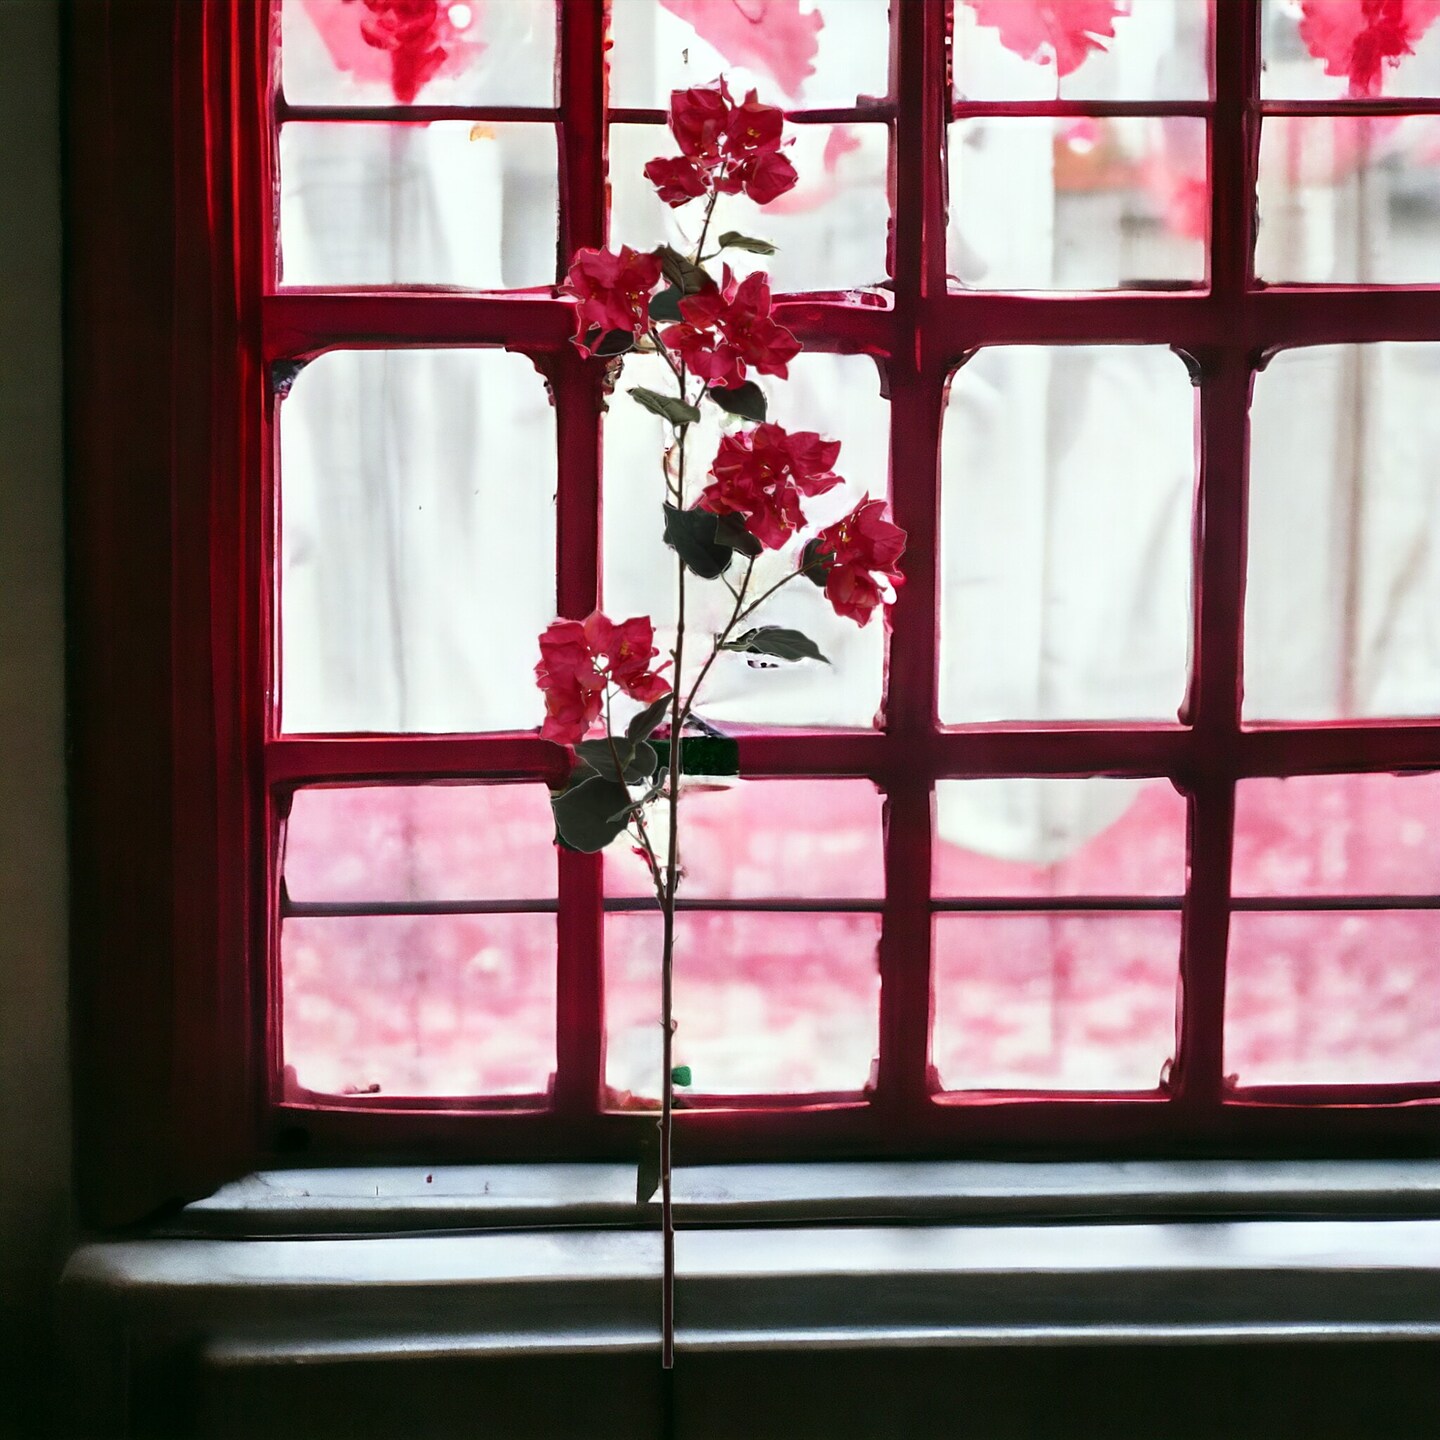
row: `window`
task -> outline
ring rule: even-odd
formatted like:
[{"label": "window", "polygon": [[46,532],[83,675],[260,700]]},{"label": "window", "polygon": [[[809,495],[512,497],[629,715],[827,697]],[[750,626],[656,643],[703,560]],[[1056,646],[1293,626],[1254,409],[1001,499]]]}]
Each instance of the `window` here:
[{"label": "window", "polygon": [[176,709],[177,753],[220,756],[211,849],[182,847],[192,821],[173,791],[172,875],[192,871],[175,930],[190,929],[175,1029],[219,986],[223,1031],[196,1072],[245,1119],[244,1153],[628,1156],[648,1093],[651,917],[626,860],[555,853],[544,798],[559,755],[534,736],[533,637],[552,615],[655,610],[651,581],[614,542],[613,525],[642,505],[627,458],[650,444],[641,415],[603,409],[599,368],[574,354],[556,269],[576,246],[659,232],[669,222],[638,181],[671,87],[729,73],[787,106],[811,183],[803,204],[735,224],[773,236],[781,317],[806,343],[791,403],[843,443],[841,473],[890,500],[911,544],[892,634],[853,634],[820,685],[723,695],[712,718],[739,737],[743,780],[690,797],[694,842],[679,984],[681,1053],[697,1082],[678,1117],[681,1159],[850,1153],[1351,1151],[1407,1144],[1428,1133],[1440,1087],[1440,1008],[1429,939],[1436,892],[1428,769],[1440,769],[1433,591],[1436,476],[1423,396],[1440,335],[1435,149],[1440,29],[1417,18],[1398,55],[1367,69],[1362,6],[1326,24],[1287,0],[1148,0],[1086,7],[1090,29],[1025,0],[815,0],[806,8],[677,0],[524,0],[438,7],[433,31],[407,32],[384,5],[245,1],[229,21],[177,32],[210,77],[209,203],[236,207],[206,282],[235,305],[197,340],[221,353],[231,323],[243,358],[209,396],[230,427],[204,436],[225,513],[174,512],[212,547],[174,555],[180,660],[232,659],[212,706]]}]

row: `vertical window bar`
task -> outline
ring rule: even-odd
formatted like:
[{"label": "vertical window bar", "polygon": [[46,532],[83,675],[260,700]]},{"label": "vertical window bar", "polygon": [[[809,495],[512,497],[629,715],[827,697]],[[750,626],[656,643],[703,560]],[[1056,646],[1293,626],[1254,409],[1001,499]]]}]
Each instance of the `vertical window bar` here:
[{"label": "vertical window bar", "polygon": [[[559,859],[557,1066],[554,1103],[558,1112],[573,1117],[593,1116],[600,1107],[603,1078],[602,872],[600,856],[561,852]],[[606,180],[605,50],[606,14],[604,0],[564,0],[558,5],[561,156],[560,273],[564,273],[574,248],[604,244]],[[569,345],[556,358],[551,374],[558,430],[557,605],[560,615],[582,619],[599,603],[600,423],[600,367],[584,362]]]},{"label": "vertical window bar", "polygon": [[909,771],[892,765],[886,814],[886,902],[880,951],[881,983],[880,1056],[876,1088],[878,1103],[896,1113],[911,1114],[927,1103],[931,998],[931,926],[930,915],[932,739],[936,723],[938,478],[944,363],[924,341],[923,312],[936,284],[944,286],[943,139],[948,105],[945,58],[946,0],[914,0],[893,9],[891,86],[899,109],[892,135],[895,340],[887,362],[891,404],[891,485],[895,520],[907,531],[906,582],[894,611],[886,715],[892,754],[908,757]]},{"label": "vertical window bar", "polygon": [[1256,153],[1255,136],[1260,13],[1254,0],[1215,6],[1215,104],[1210,131],[1212,301],[1223,317],[1219,331],[1236,339],[1198,355],[1201,377],[1201,450],[1196,611],[1196,661],[1190,719],[1196,730],[1189,835],[1189,879],[1182,930],[1182,994],[1176,1098],[1188,1113],[1212,1111],[1223,1097],[1223,1042],[1226,949],[1228,938],[1235,760],[1239,731],[1248,409],[1253,373],[1246,310],[1252,269]]}]

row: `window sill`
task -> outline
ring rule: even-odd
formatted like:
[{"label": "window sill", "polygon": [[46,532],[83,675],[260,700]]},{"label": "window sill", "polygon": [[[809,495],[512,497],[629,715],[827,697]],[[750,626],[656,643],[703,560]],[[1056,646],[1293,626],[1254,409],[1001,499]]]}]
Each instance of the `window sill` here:
[{"label": "window sill", "polygon": [[[680,1357],[819,1355],[974,1349],[1044,1352],[1083,1346],[1140,1354],[1146,1346],[1440,1341],[1440,1217],[1440,1169],[1440,1162],[827,1165],[730,1167],[678,1172],[678,1346]],[[641,1356],[658,1349],[658,1257],[653,1210],[635,1207],[629,1167],[576,1165],[276,1172],[250,1177],[189,1208],[161,1234],[86,1244],[72,1255],[62,1286],[62,1306],[80,1398],[93,1416],[125,1404],[138,1356],[184,1350],[204,1385],[268,1391],[276,1374],[339,1377],[401,1365],[487,1361],[527,1365],[565,1357]]]}]

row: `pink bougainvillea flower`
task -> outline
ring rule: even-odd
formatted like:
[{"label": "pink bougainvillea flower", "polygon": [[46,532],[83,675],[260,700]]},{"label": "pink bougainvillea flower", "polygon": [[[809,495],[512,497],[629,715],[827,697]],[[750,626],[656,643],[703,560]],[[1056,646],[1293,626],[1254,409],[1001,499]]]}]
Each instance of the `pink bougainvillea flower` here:
[{"label": "pink bougainvillea flower", "polygon": [[815,72],[814,60],[818,50],[818,34],[825,23],[818,7],[802,14],[799,0],[660,0],[663,7],[691,25],[699,37],[715,48],[730,64],[768,73],[790,99],[801,99],[804,82]]},{"label": "pink bougainvillea flower", "polygon": [[545,699],[546,717],[541,730],[542,738],[572,745],[582,740],[603,709],[606,685],[612,683],[630,697],[649,703],[670,692],[671,686],[658,671],[650,670],[650,662],[658,653],[653,642],[653,625],[648,617],[637,617],[616,623],[597,611],[583,622],[558,618],[539,637],[541,659],[534,672]]},{"label": "pink bougainvillea flower", "polygon": [[788,362],[802,349],[794,334],[771,318],[771,295],[767,275],[758,271],[737,284],[726,265],[721,286],[708,278],[700,292],[679,301],[683,320],[660,333],[665,346],[683,358],[693,372],[710,384],[732,389],[745,381],[748,365],[763,374],[788,377]]},{"label": "pink bougainvillea flower", "polygon": [[469,0],[463,5],[434,0],[310,0],[303,0],[306,13],[319,33],[337,68],[363,81],[388,83],[397,101],[410,104],[432,79],[462,72],[486,48],[480,37],[484,0]]},{"label": "pink bougainvillea flower", "polygon": [[733,514],[742,517],[746,530],[766,548],[779,549],[804,523],[800,497],[824,494],[843,482],[832,471],[841,443],[822,439],[816,432],[788,432],[777,424],[760,423],[753,431],[723,436],[711,470],[714,482],[702,492],[697,506],[717,515]]},{"label": "pink bougainvillea flower", "polygon": [[743,193],[765,205],[794,186],[798,177],[792,164],[782,153],[783,115],[779,108],[762,104],[753,89],[736,105],[722,76],[714,85],[671,92],[670,126],[682,152],[678,157],[656,157],[645,166],[644,174],[655,185],[663,202],[675,208],[710,192]]},{"label": "pink bougainvillea flower", "polygon": [[668,206],[677,207],[707,193],[710,187],[709,168],[690,157],[684,155],[675,157],[658,157],[648,162],[644,169],[645,176],[657,189],[660,199]]},{"label": "pink bougainvillea flower", "polygon": [[1324,62],[1325,74],[1348,78],[1350,98],[1363,98],[1377,95],[1383,87],[1384,66],[1394,67],[1414,51],[1415,45],[1440,15],[1440,0],[1302,0],[1299,33],[1311,54]]},{"label": "pink bougainvillea flower", "polygon": [[967,0],[980,25],[996,29],[1002,46],[1024,59],[1043,65],[1055,64],[1058,77],[1076,71],[1093,51],[1104,50],[1115,37],[1114,21],[1131,13],[1132,0]]},{"label": "pink bougainvillea flower", "polygon": [[638,252],[623,244],[617,254],[603,249],[582,248],[576,252],[561,291],[577,300],[577,333],[572,339],[584,356],[592,355],[592,343],[615,330],[640,335],[649,329],[649,300],[662,274],[659,254]]},{"label": "pink bougainvillea flower", "polygon": [[823,529],[805,550],[823,558],[817,572],[823,574],[825,593],[836,613],[866,626],[872,613],[893,596],[893,590],[904,582],[896,565],[905,548],[906,532],[884,518],[885,503],[866,496],[854,510],[834,525]]}]

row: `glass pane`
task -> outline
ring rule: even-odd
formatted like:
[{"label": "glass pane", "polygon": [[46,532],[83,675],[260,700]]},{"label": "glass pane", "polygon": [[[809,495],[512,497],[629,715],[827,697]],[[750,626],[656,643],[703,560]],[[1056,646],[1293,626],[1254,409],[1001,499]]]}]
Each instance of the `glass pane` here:
[{"label": "glass pane", "polygon": [[293,1087],[331,1095],[428,1096],[544,1094],[554,1068],[556,984],[554,915],[503,915],[286,919],[281,936],[284,1061]]},{"label": "glass pane", "polygon": [[1338,117],[1267,117],[1262,126],[1259,174],[1259,221],[1256,256],[1257,276],[1273,283],[1407,284],[1440,281],[1440,116]]},{"label": "glass pane", "polygon": [[290,123],[280,131],[280,230],[283,283],[290,286],[423,285],[491,289],[551,285],[556,280],[557,153],[554,126],[525,124],[472,125],[469,121],[443,121],[430,124]]},{"label": "glass pane", "polygon": [[1231,917],[1226,993],[1226,1071],[1238,1074],[1240,1085],[1410,1082],[1440,1080],[1440,912],[1240,913]]},{"label": "glass pane", "polygon": [[498,350],[328,352],[305,368],[280,410],[282,533],[283,722],[286,731],[482,731],[537,726],[543,709],[534,681],[538,634],[555,616],[555,431],[544,384],[525,357]]},{"label": "glass pane", "polygon": [[1286,350],[1256,379],[1252,416],[1244,711],[1247,719],[1328,719],[1435,714],[1440,708],[1440,473],[1440,414],[1433,402],[1440,376],[1440,344],[1389,344]]},{"label": "glass pane", "polygon": [[1180,926],[1179,913],[943,915],[936,918],[932,1058],[945,1089],[1154,1090],[1174,1045]]},{"label": "glass pane", "polygon": [[283,0],[281,11],[281,77],[286,102],[298,105],[472,104],[549,106],[553,104],[556,24],[554,0],[443,0],[430,5],[357,3],[353,0]]},{"label": "glass pane", "polygon": [[1325,895],[1440,895],[1440,775],[1431,775],[1352,774],[1242,780],[1237,787],[1233,869],[1235,894],[1250,896]]},{"label": "glass pane", "polygon": [[[868,1079],[878,1039],[878,915],[796,915],[688,912],[677,919],[675,1064],[691,1066],[695,1094],[781,1094],[815,1092],[860,1092]],[[634,1097],[658,1097],[661,1056],[660,1007],[661,926],[658,916],[611,915],[606,918],[607,1079],[617,1105],[629,1105]]]},{"label": "glass pane", "polygon": [[612,104],[627,107],[667,108],[671,89],[706,85],[723,73],[737,96],[755,87],[762,101],[787,108],[851,106],[862,96],[884,96],[888,90],[889,35],[888,0],[665,0],[612,0],[610,70]]},{"label": "glass pane", "polygon": [[933,857],[934,893],[944,898],[1106,895],[1180,895],[1184,892],[1186,869],[1186,802],[1168,781],[1098,778],[1010,778],[936,782],[936,843]]},{"label": "glass pane", "polygon": [[1008,719],[1174,719],[1186,691],[1190,629],[1191,523],[1196,481],[1195,394],[1182,361],[1166,348],[1118,347],[1006,347],[982,349],[952,377],[942,448],[942,582],[941,719],[952,724]]},{"label": "glass pane", "polygon": [[553,899],[557,892],[556,855],[548,788],[534,783],[506,785],[431,784],[427,785],[305,788],[295,793],[286,831],[284,875],[289,896],[294,901],[403,901],[489,899]]},{"label": "glass pane", "polygon": [[1031,100],[1080,99],[1128,101],[1202,99],[1209,94],[1209,0],[1100,0],[1099,4],[1044,0],[958,0],[955,18],[956,97],[974,100]]},{"label": "glass pane", "polygon": [[1440,14],[1431,0],[1403,0],[1375,5],[1373,0],[1262,0],[1262,94],[1268,98],[1372,98],[1378,96],[1440,96],[1440,28],[1435,23]]},{"label": "glass pane", "polygon": [[[709,673],[699,709],[708,720],[773,724],[871,727],[882,702],[886,648],[884,625],[875,619],[862,628],[836,615],[821,590],[802,579],[788,584],[755,615],[755,622],[798,628],[813,639],[832,664],[806,661],[780,668],[756,669],[740,654],[724,654]],[[607,612],[616,619],[644,613],[657,619],[657,645],[665,653],[673,643],[675,573],[668,561],[658,561],[663,493],[659,458],[671,435],[668,425],[620,393],[638,385],[673,394],[675,383],[659,358],[637,356],[626,359],[623,378],[604,422],[604,590]],[[769,397],[771,417],[793,431],[812,430],[842,442],[836,470],[848,483],[805,503],[815,527],[835,522],[867,493],[878,499],[888,490],[889,403],[881,397],[878,372],[870,358],[808,352],[791,361],[789,382],[758,381]],[[687,584],[687,629],[701,638],[722,628],[734,605],[723,583],[692,579]],[[723,430],[718,408],[707,404],[690,440],[688,496],[692,503],[702,487]],[[757,564],[750,593],[758,595],[797,567],[802,538],[778,551],[766,551]],[[693,675],[708,651],[692,644],[686,672]]]},{"label": "glass pane", "polygon": [[[773,257],[726,251],[725,259],[738,276],[761,268],[771,276],[773,292],[834,291],[882,284],[887,276],[887,235],[889,220],[886,128],[879,125],[803,125],[788,128],[795,142],[787,151],[800,177],[794,189],[763,208],[742,194],[721,196],[709,231],[713,237],[730,229],[772,241],[779,249]],[[645,251],[664,241],[690,252],[703,219],[703,203],[673,209],[663,204],[642,170],[651,158],[678,153],[668,128],[651,125],[616,125],[610,129],[611,239]]]},{"label": "glass pane", "polygon": [[[879,899],[884,896],[882,798],[873,783],[863,780],[738,780],[722,787],[697,782],[681,794],[681,860],[685,873],[681,894],[688,898],[825,898]],[[648,867],[626,847],[617,844],[605,852],[606,891],[614,896],[652,896]],[[653,844],[664,853],[666,807],[655,806],[650,829]]]},{"label": "glass pane", "polygon": [[987,290],[1099,290],[1182,287],[1204,283],[1209,212],[1205,122],[1194,117],[981,117],[954,123],[949,136],[950,198],[948,261],[952,279],[963,287]]}]

